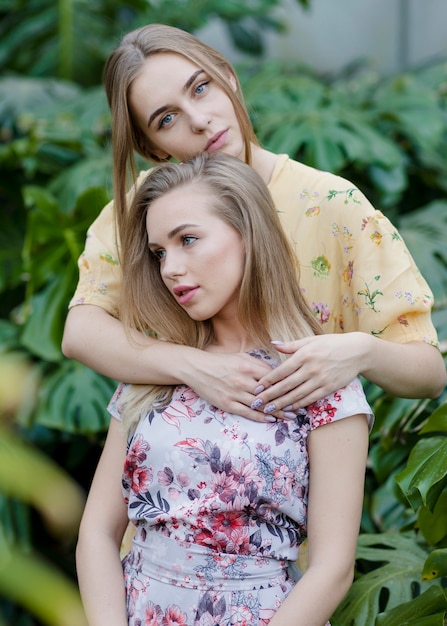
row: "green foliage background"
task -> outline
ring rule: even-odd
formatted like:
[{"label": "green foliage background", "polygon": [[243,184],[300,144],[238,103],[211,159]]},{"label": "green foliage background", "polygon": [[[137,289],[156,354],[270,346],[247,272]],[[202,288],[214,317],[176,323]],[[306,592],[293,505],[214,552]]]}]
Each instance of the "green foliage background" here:
[{"label": "green foliage background", "polygon": [[[44,486],[62,483],[81,493],[88,488],[107,426],[106,406],[115,383],[62,356],[60,347],[66,308],[77,281],[77,259],[83,248],[86,229],[111,195],[110,118],[100,81],[102,64],[122,33],[150,21],[169,23],[194,31],[216,16],[225,23],[235,44],[252,55],[238,69],[258,137],[265,146],[322,169],[331,170],[354,181],[398,227],[436,296],[434,318],[445,352],[447,328],[447,63],[443,62],[392,77],[381,77],[365,67],[325,78],[298,63],[261,61],[265,28],[283,28],[273,12],[280,0],[255,0],[249,3],[229,0],[135,1],[101,0],[2,0],[0,7],[0,294],[0,364],[6,361],[11,372],[10,357],[28,365],[10,384],[20,390],[13,404],[0,404],[4,430],[0,440],[0,460],[10,453],[17,463],[0,463],[0,623],[28,626],[36,624],[82,625],[72,594],[76,595],[73,552],[78,511],[72,511],[72,525],[64,522],[62,535],[48,520],[58,508],[55,496],[35,497]],[[331,622],[342,626],[443,625],[447,609],[447,417],[446,392],[436,401],[395,399],[372,385],[364,384],[377,416],[371,442],[355,583]],[[68,591],[59,613],[52,611],[57,575],[66,579]],[[18,467],[28,468],[29,485],[19,489]],[[48,575],[37,605],[31,590]],[[26,555],[28,567],[21,571],[21,556]],[[297,3],[298,12],[308,3]],[[17,563],[16,578],[11,563]]]}]

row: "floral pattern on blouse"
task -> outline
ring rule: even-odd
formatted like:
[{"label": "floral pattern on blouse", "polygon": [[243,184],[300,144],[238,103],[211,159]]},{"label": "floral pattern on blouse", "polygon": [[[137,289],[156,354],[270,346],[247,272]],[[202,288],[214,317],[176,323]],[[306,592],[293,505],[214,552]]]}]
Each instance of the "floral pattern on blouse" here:
[{"label": "floral pattern on blouse", "polygon": [[[299,546],[306,536],[309,466],[307,447],[308,434],[315,428],[363,412],[371,420],[371,410],[366,401],[360,381],[356,379],[344,388],[298,412],[295,420],[262,423],[252,422],[220,410],[206,402],[186,385],[176,387],[168,407],[149,409],[129,439],[122,482],[129,518],[138,527],[132,550],[124,561],[129,615],[134,615],[132,624],[165,624],[169,612],[182,610],[188,617],[177,614],[179,624],[267,624],[294,584],[287,574],[288,563],[297,560]],[[119,385],[109,405],[109,412],[119,420],[125,400],[126,385]],[[157,616],[157,621],[143,621],[142,610]],[[262,350],[251,354],[272,361]],[[183,599],[173,605],[171,599],[180,593]],[[162,582],[168,583],[167,588],[158,588]]]}]

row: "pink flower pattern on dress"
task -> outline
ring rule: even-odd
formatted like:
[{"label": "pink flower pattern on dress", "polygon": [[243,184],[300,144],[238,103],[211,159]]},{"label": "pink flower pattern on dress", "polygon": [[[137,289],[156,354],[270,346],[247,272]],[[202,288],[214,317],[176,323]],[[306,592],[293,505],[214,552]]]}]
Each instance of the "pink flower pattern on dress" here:
[{"label": "pink flower pattern on dress", "polygon": [[[356,413],[370,413],[359,381],[355,380],[345,388],[297,412],[296,419],[271,424],[251,422],[217,410],[184,386],[177,387],[167,408],[149,412],[141,421],[130,438],[123,474],[123,493],[128,505],[129,517],[137,528],[137,543],[123,562],[127,593],[129,626],[157,625],[162,626],[203,626],[220,624],[266,626],[295,583],[284,573],[288,562],[296,560],[300,544],[308,534],[306,528],[309,470],[307,439],[312,429]],[[155,572],[145,571],[147,558],[155,560]],[[242,587],[238,585],[251,577],[262,582]],[[163,583],[159,582],[159,568],[165,571]],[[273,565],[275,569],[272,576],[264,574]],[[113,415],[116,408],[113,399],[109,408]],[[227,592],[226,581],[236,585]],[[259,352],[262,358],[272,359]]]}]

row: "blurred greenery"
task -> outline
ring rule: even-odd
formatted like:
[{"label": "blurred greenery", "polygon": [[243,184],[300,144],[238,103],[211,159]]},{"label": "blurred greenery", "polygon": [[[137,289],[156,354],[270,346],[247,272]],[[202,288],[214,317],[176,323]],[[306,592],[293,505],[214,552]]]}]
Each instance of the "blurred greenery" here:
[{"label": "blurred greenery", "polygon": [[[257,133],[264,146],[350,179],[396,224],[435,294],[434,320],[446,353],[447,324],[447,63],[441,62],[385,79],[366,66],[351,68],[338,75],[322,76],[299,63],[261,60],[264,29],[282,29],[273,12],[280,0],[227,1],[207,0],[160,1],[74,0],[1,0],[0,7],[0,177],[1,220],[0,239],[0,429],[0,437],[0,622],[22,626],[78,624],[73,552],[76,526],[83,497],[94,471],[108,421],[105,408],[116,383],[63,356],[60,347],[66,308],[77,281],[76,261],[83,248],[86,229],[111,195],[110,117],[100,81],[102,63],[123,32],[150,21],[175,24],[193,31],[215,17],[225,24],[234,42],[252,56],[237,68]],[[436,401],[393,398],[365,381],[365,388],[376,415],[368,464],[363,517],[354,585],[332,620],[333,626],[415,625],[443,624],[447,608],[447,455],[446,392]],[[56,611],[73,606],[73,622],[45,613],[45,597]],[[60,504],[61,491],[71,495],[72,509]],[[43,582],[36,597],[31,590],[34,576]]]}]

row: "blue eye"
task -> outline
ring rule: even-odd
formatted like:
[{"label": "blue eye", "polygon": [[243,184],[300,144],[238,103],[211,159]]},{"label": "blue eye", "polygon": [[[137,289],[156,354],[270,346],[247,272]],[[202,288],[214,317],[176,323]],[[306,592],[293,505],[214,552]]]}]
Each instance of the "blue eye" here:
[{"label": "blue eye", "polygon": [[209,83],[209,81],[206,81],[201,83],[196,87],[195,92],[195,94],[200,95],[204,92],[206,87]]},{"label": "blue eye", "polygon": [[168,114],[162,118],[159,123],[159,128],[161,128],[170,124],[173,118],[173,114]]},{"label": "blue eye", "polygon": [[160,261],[164,259],[166,255],[166,251],[163,249],[160,249],[152,251],[152,254]]},{"label": "blue eye", "polygon": [[187,246],[191,245],[193,243],[197,240],[197,237],[191,236],[183,236],[182,239],[184,245]]}]

